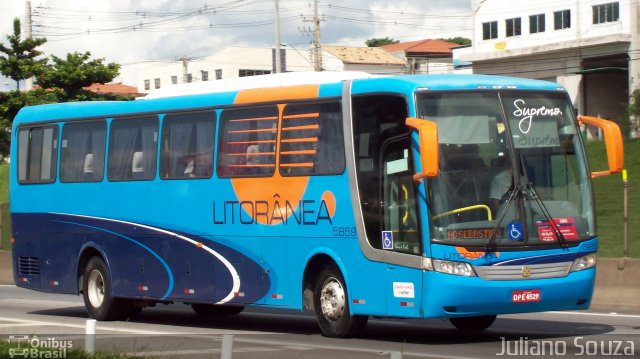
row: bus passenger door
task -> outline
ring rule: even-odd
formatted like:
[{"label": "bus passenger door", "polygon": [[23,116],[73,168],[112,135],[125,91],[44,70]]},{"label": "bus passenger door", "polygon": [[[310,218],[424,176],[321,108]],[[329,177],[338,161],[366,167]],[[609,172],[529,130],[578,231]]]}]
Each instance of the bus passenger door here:
[{"label": "bus passenger door", "polygon": [[[380,167],[381,203],[380,212],[383,250],[410,255],[420,256],[422,252],[419,225],[418,208],[416,198],[416,186],[412,178],[413,172],[413,162],[411,156],[410,135],[403,133],[385,140],[381,146]],[[422,275],[421,270],[388,263],[387,268],[387,315],[412,317],[419,316],[422,290]]]}]

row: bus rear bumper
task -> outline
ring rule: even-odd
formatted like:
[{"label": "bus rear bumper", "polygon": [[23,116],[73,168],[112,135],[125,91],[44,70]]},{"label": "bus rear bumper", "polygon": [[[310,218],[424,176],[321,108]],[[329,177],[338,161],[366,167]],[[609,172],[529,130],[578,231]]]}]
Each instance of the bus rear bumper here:
[{"label": "bus rear bumper", "polygon": [[425,318],[436,318],[466,316],[476,316],[560,310],[573,310],[588,309],[594,289],[595,267],[585,270],[571,273],[565,277],[548,279],[520,280],[486,280],[476,277],[463,277],[435,272],[425,272],[424,277],[423,313]]}]

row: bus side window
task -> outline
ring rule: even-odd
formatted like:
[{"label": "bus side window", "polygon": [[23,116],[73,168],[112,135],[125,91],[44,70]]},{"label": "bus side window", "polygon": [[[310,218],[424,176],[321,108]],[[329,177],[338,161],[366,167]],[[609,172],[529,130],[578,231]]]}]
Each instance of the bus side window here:
[{"label": "bus side window", "polygon": [[280,173],[284,176],[309,175],[327,175],[343,173],[345,167],[344,144],[341,107],[339,102],[330,102],[326,103],[296,104],[286,106],[283,112],[280,148]]},{"label": "bus side window", "polygon": [[20,128],[18,131],[18,179],[19,183],[50,183],[56,180],[57,161],[58,126],[41,126],[37,127]]},{"label": "bus side window", "polygon": [[133,180],[150,180],[154,178],[156,173],[158,120],[156,116],[151,117],[120,119],[114,119],[111,125],[108,156],[108,177],[110,181]]},{"label": "bus side window", "polygon": [[166,115],[163,122],[162,139],[161,168],[160,172],[163,179],[208,178],[212,176],[214,136],[216,115],[214,111],[196,112]]},{"label": "bus side window", "polygon": [[224,109],[220,117],[220,125],[218,145],[217,170],[218,176],[223,178],[236,177],[259,177],[272,176],[275,169],[275,150],[277,134],[278,116],[278,108],[274,106],[262,106],[258,107]]},{"label": "bus side window", "polygon": [[65,124],[62,130],[62,138],[60,168],[60,178],[61,182],[79,182],[102,181],[104,170],[104,161],[106,134],[106,122],[102,120],[95,121]]}]

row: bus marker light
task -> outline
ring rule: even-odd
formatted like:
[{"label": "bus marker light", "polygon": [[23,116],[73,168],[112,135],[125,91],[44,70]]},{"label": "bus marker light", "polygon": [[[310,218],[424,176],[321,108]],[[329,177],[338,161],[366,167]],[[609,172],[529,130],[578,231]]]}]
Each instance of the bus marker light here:
[{"label": "bus marker light", "polygon": [[15,243],[15,239],[16,238],[12,237],[10,239],[10,244],[13,245]]},{"label": "bus marker light", "polygon": [[59,282],[55,280],[52,280],[49,282],[50,286],[59,286]]},{"label": "bus marker light", "polygon": [[197,246],[198,248],[202,248],[203,246],[203,244],[201,242],[197,242]]},{"label": "bus marker light", "polygon": [[366,301],[363,299],[353,299],[352,302],[354,304],[366,304]]},{"label": "bus marker light", "polygon": [[183,294],[195,294],[195,290],[194,289],[186,288],[185,288],[183,292],[185,293]]},{"label": "bus marker light", "polygon": [[271,297],[272,299],[276,299],[280,300],[283,299],[283,295],[281,294],[272,294]]},{"label": "bus marker light", "polygon": [[406,302],[402,301],[401,303],[400,301],[400,306],[403,307],[414,307],[414,303],[412,302]]},{"label": "bus marker light", "polygon": [[143,292],[145,292],[149,290],[148,286],[144,285],[139,285],[138,287],[138,291]]},{"label": "bus marker light", "polygon": [[245,293],[243,292],[234,292],[234,297],[244,297],[245,295]]}]

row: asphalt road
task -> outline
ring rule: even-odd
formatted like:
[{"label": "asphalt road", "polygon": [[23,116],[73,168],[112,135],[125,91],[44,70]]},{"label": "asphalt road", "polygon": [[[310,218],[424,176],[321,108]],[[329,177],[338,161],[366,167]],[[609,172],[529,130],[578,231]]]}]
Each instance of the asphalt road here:
[{"label": "asphalt road", "polygon": [[[436,320],[371,319],[366,331],[361,337],[350,339],[333,339],[322,337],[312,314],[287,311],[248,309],[239,315],[206,320],[195,315],[187,305],[177,304],[144,309],[139,319],[129,322],[98,322],[95,343],[98,350],[119,352],[148,357],[169,358],[220,358],[223,334],[233,335],[233,358],[458,358],[531,357],[578,357],[640,357],[640,316],[585,312],[556,312],[500,316],[490,329],[481,333],[471,334],[458,332],[448,321]],[[17,347],[23,348],[29,345],[60,347],[84,348],[86,315],[81,297],[40,293],[9,286],[0,286],[0,339],[7,340]]]}]

